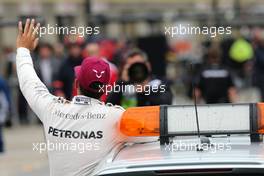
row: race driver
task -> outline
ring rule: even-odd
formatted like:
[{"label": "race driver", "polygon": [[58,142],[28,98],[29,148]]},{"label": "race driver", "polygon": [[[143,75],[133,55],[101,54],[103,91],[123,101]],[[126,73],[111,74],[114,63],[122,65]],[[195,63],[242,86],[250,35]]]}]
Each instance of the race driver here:
[{"label": "race driver", "polygon": [[[124,110],[118,106],[114,106],[106,105],[98,100],[103,93],[98,91],[98,87],[108,84],[109,78],[109,65],[104,61],[95,57],[84,60],[81,65],[75,68],[76,78],[76,84],[78,88],[78,95],[73,98],[71,102],[62,98],[51,95],[46,87],[37,76],[34,69],[30,51],[34,50],[38,43],[38,39],[37,35],[40,24],[36,24],[34,19],[27,19],[23,29],[22,22],[19,22],[18,27],[16,64],[18,77],[20,88],[28,103],[32,109],[43,123],[47,145],[54,146],[49,148],[47,146],[50,170],[50,175],[55,176],[91,175],[96,166],[103,157],[116,145],[124,139],[117,127],[118,121]],[[79,149],[82,145],[82,150]]]}]

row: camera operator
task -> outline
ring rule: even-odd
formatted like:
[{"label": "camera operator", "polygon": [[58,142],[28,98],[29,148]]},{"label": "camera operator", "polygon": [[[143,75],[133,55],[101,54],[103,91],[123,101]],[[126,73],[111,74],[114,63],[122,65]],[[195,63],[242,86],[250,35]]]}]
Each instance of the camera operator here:
[{"label": "camera operator", "polygon": [[135,49],[128,52],[125,57],[125,62],[123,68],[121,72],[121,79],[115,85],[123,88],[119,91],[112,91],[108,97],[107,102],[114,104],[120,105],[125,108],[137,106],[148,106],[166,104],[172,104],[172,100],[173,96],[167,81],[155,78],[151,73],[151,66],[149,62],[146,54],[142,51],[138,49]]}]

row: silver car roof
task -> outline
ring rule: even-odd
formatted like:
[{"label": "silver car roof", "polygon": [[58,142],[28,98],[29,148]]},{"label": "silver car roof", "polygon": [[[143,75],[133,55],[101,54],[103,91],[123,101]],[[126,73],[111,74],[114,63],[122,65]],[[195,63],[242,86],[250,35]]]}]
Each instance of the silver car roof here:
[{"label": "silver car roof", "polygon": [[[120,145],[113,150],[99,165],[95,173],[99,175],[118,173],[134,172],[139,171],[167,170],[188,169],[208,169],[215,168],[213,169],[230,168],[264,168],[264,142],[252,143],[251,144],[249,136],[241,136],[240,135],[231,137],[221,136],[223,137],[210,138],[212,144],[203,151],[197,151],[195,145],[198,141],[196,137],[177,138],[172,145],[159,146],[161,144],[157,141],[142,143],[133,143]],[[183,145],[195,146],[193,147],[179,149],[180,143]],[[221,148],[224,144],[226,149]]]}]

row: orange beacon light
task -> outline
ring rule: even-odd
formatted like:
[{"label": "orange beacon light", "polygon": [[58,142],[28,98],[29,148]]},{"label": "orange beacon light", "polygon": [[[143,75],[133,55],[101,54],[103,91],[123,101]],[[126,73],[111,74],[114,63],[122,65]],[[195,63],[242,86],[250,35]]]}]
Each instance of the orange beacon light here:
[{"label": "orange beacon light", "polygon": [[258,125],[258,129],[257,132],[260,134],[264,134],[264,103],[257,103],[258,111],[258,123],[257,121]]},{"label": "orange beacon light", "polygon": [[133,137],[140,136],[159,136],[160,122],[160,107],[158,106],[148,106],[146,107],[136,107],[128,108],[123,114],[120,123],[120,129],[123,134],[127,136],[135,136]]}]

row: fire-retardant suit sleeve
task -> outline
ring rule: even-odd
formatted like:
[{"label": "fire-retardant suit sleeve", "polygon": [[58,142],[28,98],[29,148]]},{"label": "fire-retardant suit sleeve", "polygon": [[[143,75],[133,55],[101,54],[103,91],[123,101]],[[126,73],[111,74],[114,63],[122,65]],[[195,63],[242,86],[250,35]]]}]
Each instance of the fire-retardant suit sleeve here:
[{"label": "fire-retardant suit sleeve", "polygon": [[47,114],[48,109],[50,109],[55,96],[51,95],[45,85],[41,82],[36,73],[33,66],[33,62],[28,49],[24,48],[18,48],[17,51],[16,62],[17,72],[19,83],[20,88],[29,105],[36,114],[40,119],[43,123],[44,122]]}]

